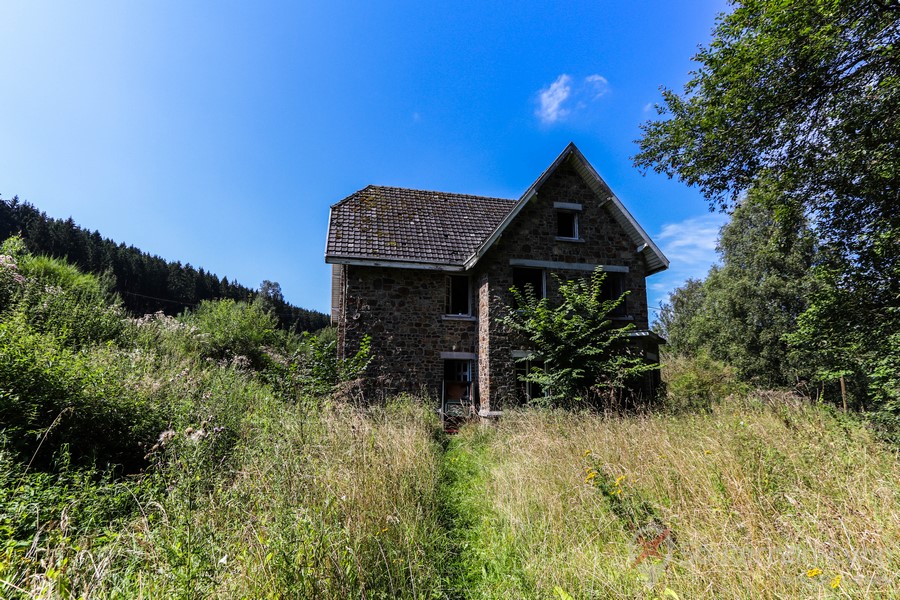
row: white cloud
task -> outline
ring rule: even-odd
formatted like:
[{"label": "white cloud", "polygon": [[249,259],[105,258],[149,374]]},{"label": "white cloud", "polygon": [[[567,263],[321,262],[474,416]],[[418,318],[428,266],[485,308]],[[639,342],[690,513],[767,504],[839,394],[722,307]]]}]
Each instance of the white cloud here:
[{"label": "white cloud", "polygon": [[539,91],[539,106],[536,112],[541,121],[548,124],[554,122],[567,115],[569,111],[562,106],[564,102],[568,99],[571,93],[571,84],[572,78],[566,74],[561,74],[553,83]]},{"label": "white cloud", "polygon": [[593,74],[577,81],[567,74],[561,74],[556,80],[546,87],[541,89],[537,94],[538,106],[535,113],[543,124],[552,124],[589,107],[591,103],[598,100],[609,92],[609,84],[606,78],[598,74]]},{"label": "white cloud", "polygon": [[653,277],[648,282],[648,302],[651,309],[651,317],[654,317],[652,310],[668,299],[668,295],[690,278],[700,279],[705,278],[709,269],[718,259],[716,248],[720,228],[729,220],[728,215],[720,213],[709,213],[677,222],[664,224],[659,232],[653,238],[671,263],[669,269]]},{"label": "white cloud", "polygon": [[594,74],[585,78],[585,82],[588,89],[589,89],[593,99],[598,99],[607,93],[609,89],[608,80],[604,77],[598,74]]}]

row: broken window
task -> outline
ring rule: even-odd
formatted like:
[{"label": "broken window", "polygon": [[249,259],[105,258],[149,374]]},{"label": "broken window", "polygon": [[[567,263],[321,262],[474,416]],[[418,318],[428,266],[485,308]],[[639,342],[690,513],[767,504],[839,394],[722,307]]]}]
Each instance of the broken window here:
[{"label": "broken window", "polygon": [[578,224],[578,213],[570,211],[557,211],[557,237],[569,239],[579,239]]},{"label": "broken window", "polygon": [[450,275],[447,279],[447,300],[445,314],[452,315],[471,315],[471,307],[470,278],[467,276]]},{"label": "broken window", "polygon": [[522,295],[527,297],[529,288],[534,296],[539,299],[546,297],[546,291],[544,271],[541,269],[517,267],[513,269],[513,286],[519,290]]},{"label": "broken window", "polygon": [[[617,272],[607,272],[602,288],[602,296],[603,300],[614,300],[619,298],[626,290],[626,280],[625,273]],[[611,316],[618,317],[622,317],[627,315],[627,295],[622,303],[610,313]]]}]

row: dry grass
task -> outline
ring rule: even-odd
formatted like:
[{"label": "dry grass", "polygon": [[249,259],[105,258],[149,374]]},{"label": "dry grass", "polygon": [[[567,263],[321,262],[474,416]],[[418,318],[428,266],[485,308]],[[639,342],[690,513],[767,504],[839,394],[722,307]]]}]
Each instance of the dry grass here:
[{"label": "dry grass", "polygon": [[[226,474],[204,471],[191,457],[192,443],[182,443],[168,458],[175,466],[164,474],[169,485],[164,496],[141,506],[141,516],[113,535],[115,540],[92,550],[92,540],[56,536],[49,546],[34,552],[43,558],[27,579],[19,577],[19,597],[67,598],[71,591],[84,598],[339,598],[356,597],[423,598],[439,595],[439,557],[443,539],[438,523],[436,490],[440,452],[436,439],[437,419],[415,401],[407,401],[364,411],[343,406],[327,406],[316,413],[277,402],[258,406],[247,420],[247,435],[236,450],[236,470]],[[0,597],[18,593],[7,584]]]},{"label": "dry grass", "polygon": [[653,597],[669,588],[683,598],[733,598],[888,597],[896,594],[896,574],[900,568],[900,462],[896,452],[878,443],[860,424],[786,397],[772,396],[717,404],[711,414],[606,418],[592,415],[527,411],[509,413],[492,433],[464,431],[462,445],[479,440],[483,447],[477,459],[485,471],[483,493],[519,561],[527,586],[501,585],[495,595],[512,597],[526,591],[549,597],[556,586],[576,597]]}]

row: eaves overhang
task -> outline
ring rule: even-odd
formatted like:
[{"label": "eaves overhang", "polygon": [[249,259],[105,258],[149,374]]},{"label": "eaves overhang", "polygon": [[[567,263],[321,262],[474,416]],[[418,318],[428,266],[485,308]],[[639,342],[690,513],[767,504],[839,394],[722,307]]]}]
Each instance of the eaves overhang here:
[{"label": "eaves overhang", "polygon": [[450,272],[461,272],[465,270],[464,265],[418,261],[391,260],[391,259],[363,257],[333,256],[326,255],[325,260],[326,264],[341,264],[358,266],[379,267],[385,267],[406,269],[427,270]]}]

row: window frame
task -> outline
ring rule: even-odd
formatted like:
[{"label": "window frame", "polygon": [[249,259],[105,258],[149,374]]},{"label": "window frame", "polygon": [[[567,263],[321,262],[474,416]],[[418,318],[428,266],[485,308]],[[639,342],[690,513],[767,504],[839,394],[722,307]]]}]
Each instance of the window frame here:
[{"label": "window frame", "polygon": [[[473,317],[472,283],[470,275],[448,275],[446,279],[446,295],[444,316],[451,317]],[[466,312],[461,312],[452,310],[457,307],[454,302],[454,281],[460,282],[459,281],[465,280],[466,290]]]},{"label": "window frame", "polygon": [[[579,217],[579,211],[571,210],[556,210],[556,239],[569,241],[580,240]],[[561,234],[561,217],[571,217],[571,224],[572,236]]]}]

